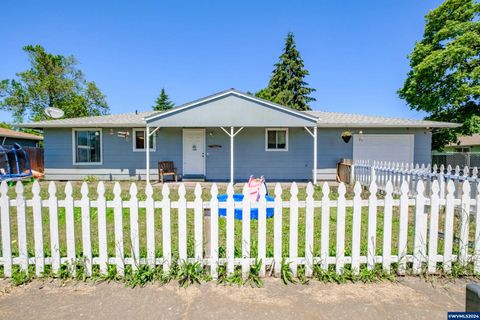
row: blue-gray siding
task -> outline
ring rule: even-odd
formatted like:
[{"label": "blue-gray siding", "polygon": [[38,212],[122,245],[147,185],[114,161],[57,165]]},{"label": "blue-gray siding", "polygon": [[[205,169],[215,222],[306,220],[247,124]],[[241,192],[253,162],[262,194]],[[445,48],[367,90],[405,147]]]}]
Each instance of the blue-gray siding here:
[{"label": "blue-gray siding", "polygon": [[[73,165],[72,144],[72,129],[45,129],[44,135],[45,155],[45,166],[48,179],[80,179],[89,175],[96,175],[103,179],[137,179],[144,176],[145,168],[145,152],[133,152],[132,135],[127,139],[117,136],[117,131],[127,131],[131,132],[131,128],[123,128],[103,129],[103,165]],[[265,151],[265,128],[244,128],[235,138],[235,180],[245,180],[252,174],[256,176],[264,175],[268,180],[308,180],[312,177],[313,139],[303,128],[289,128],[289,142],[288,151],[282,152]],[[228,180],[230,167],[230,138],[219,128],[206,128],[206,180]],[[343,129],[328,129],[318,128],[318,169],[335,168],[337,162],[343,158],[351,159],[353,151],[353,139],[348,143],[344,143],[340,136]],[[156,151],[151,153],[151,168],[156,171],[158,161],[174,161],[179,173],[182,174],[182,128],[161,128],[156,134]],[[426,130],[418,129],[355,129],[354,131],[362,130],[366,134],[414,134],[414,161],[418,163],[430,163],[431,133]],[[209,148],[214,145],[220,145],[222,148]]]}]

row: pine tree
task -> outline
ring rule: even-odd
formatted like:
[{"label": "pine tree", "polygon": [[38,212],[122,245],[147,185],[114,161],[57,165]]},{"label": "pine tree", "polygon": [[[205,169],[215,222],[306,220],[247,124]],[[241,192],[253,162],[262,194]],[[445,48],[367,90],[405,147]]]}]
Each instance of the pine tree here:
[{"label": "pine tree", "polygon": [[164,88],[162,88],[160,93],[158,97],[155,102],[155,105],[153,106],[153,110],[158,111],[163,111],[171,109],[174,107],[174,103],[170,100]]},{"label": "pine tree", "polygon": [[296,46],[293,33],[289,32],[285,41],[285,46],[282,54],[279,58],[279,62],[275,64],[275,68],[273,72],[267,88],[260,90],[256,95],[261,98],[269,100],[273,102],[299,110],[310,110],[309,102],[316,100],[309,95],[316,90],[308,87],[308,83],[303,80],[310,73],[304,67],[304,63]]}]

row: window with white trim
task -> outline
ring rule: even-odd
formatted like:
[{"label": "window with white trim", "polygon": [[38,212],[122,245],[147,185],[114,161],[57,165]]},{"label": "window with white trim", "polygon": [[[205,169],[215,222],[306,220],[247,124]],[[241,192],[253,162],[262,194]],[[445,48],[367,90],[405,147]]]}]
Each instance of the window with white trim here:
[{"label": "window with white trim", "polygon": [[102,148],[102,141],[101,143],[102,135],[101,130],[79,129],[74,129],[73,133],[74,137],[74,159],[75,164],[101,164],[102,160],[101,156]]},{"label": "window with white trim", "polygon": [[[133,143],[133,150],[136,151],[145,151],[146,138],[145,137],[145,129],[133,129],[133,139],[132,137]],[[150,146],[150,151],[155,151],[155,134],[154,134],[150,136],[150,142],[149,140]]]},{"label": "window with white trim", "polygon": [[267,128],[266,131],[266,150],[269,151],[288,151],[288,129],[286,128]]}]

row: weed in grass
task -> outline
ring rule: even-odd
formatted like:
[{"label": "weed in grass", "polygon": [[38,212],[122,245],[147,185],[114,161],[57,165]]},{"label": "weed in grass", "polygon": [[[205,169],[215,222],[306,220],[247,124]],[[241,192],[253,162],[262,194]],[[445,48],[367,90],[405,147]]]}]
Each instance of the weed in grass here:
[{"label": "weed in grass", "polygon": [[140,265],[137,270],[132,271],[132,268],[127,268],[125,274],[124,281],[126,285],[132,288],[137,287],[143,287],[147,284],[153,282],[156,278],[156,273],[158,272],[157,268],[152,268],[147,265]]},{"label": "weed in grass", "polygon": [[28,283],[34,278],[30,275],[31,271],[30,273],[22,270],[18,267],[14,267],[12,271],[12,275],[11,280],[12,285],[17,286],[23,285]]},{"label": "weed in grass", "polygon": [[204,270],[201,264],[198,262],[191,263],[187,262],[183,262],[179,267],[178,271],[177,276],[178,281],[181,287],[186,287],[195,283],[200,284],[204,277]]},{"label": "weed in grass", "polygon": [[263,287],[263,282],[259,274],[261,269],[262,264],[262,260],[261,259],[257,261],[256,260],[255,264],[251,265],[250,268],[248,275],[244,283],[245,284],[249,285],[252,287]]},{"label": "weed in grass", "polygon": [[281,278],[284,284],[286,285],[290,283],[295,283],[296,281],[293,273],[291,270],[290,266],[291,262],[289,262],[287,263],[285,259],[282,259],[281,266]]},{"label": "weed in grass", "polygon": [[219,266],[218,271],[217,284],[242,286],[244,282],[243,281],[241,270],[240,268],[235,268],[234,272],[228,276],[227,271],[225,266]]},{"label": "weed in grass", "polygon": [[300,284],[304,285],[309,283],[309,278],[308,280],[305,274],[305,266],[303,265],[299,265],[297,269],[297,278]]}]

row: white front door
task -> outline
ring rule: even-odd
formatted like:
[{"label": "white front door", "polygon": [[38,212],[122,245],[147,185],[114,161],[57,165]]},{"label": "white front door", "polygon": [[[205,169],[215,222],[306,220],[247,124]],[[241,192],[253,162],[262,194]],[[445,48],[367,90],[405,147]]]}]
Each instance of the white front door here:
[{"label": "white front door", "polygon": [[205,176],[205,129],[183,129],[183,175],[198,175]]}]

